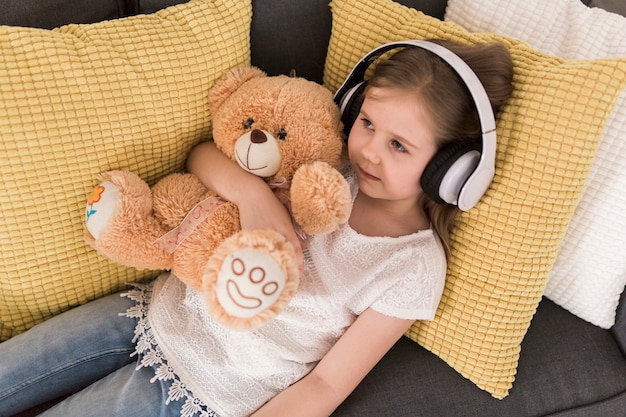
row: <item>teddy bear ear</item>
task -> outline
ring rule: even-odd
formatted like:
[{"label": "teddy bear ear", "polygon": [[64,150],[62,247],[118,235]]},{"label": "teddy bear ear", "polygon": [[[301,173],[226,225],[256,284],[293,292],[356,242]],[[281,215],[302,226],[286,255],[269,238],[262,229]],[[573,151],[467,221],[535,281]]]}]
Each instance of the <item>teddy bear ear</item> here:
[{"label": "teddy bear ear", "polygon": [[237,67],[233,68],[216,81],[212,88],[209,91],[209,95],[208,97],[211,114],[215,114],[217,110],[229,96],[248,80],[259,77],[265,77],[266,73],[255,67],[250,66],[248,67]]}]

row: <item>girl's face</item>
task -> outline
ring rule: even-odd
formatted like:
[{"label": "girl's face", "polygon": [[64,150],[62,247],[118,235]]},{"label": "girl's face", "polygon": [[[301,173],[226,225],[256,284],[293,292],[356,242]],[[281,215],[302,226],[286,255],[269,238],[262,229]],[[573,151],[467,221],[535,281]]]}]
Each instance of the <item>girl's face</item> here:
[{"label": "girl's face", "polygon": [[390,201],[403,201],[413,205],[422,193],[420,179],[425,167],[437,150],[430,117],[414,94],[409,94],[401,89],[369,87],[359,115],[349,134],[348,145],[349,157],[358,178],[360,192],[364,193],[371,198]]}]

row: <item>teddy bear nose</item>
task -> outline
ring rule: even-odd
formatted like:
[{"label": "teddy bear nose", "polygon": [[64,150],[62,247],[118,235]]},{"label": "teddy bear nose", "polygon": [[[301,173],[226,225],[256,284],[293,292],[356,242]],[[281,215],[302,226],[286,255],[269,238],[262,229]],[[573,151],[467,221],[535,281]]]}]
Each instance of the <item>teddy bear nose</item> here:
[{"label": "teddy bear nose", "polygon": [[267,140],[267,138],[264,132],[260,130],[256,129],[251,132],[251,139],[250,139],[252,143],[259,144],[265,143]]}]

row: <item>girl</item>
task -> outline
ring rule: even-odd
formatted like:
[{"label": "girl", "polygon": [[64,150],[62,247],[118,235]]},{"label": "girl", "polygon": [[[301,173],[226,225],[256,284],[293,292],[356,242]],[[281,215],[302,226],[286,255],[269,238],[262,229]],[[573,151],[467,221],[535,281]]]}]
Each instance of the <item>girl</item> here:
[{"label": "girl", "polygon": [[[0,345],[0,414],[7,416],[41,402],[82,390],[46,412],[46,416],[92,415],[97,416],[326,416],[331,414],[415,320],[433,319],[444,285],[450,227],[459,208],[435,201],[424,192],[419,181],[428,162],[448,142],[481,138],[480,124],[469,91],[452,68],[429,50],[409,46],[379,64],[364,90],[363,100],[348,139],[349,163],[343,171],[352,189],[353,207],[349,222],[332,234],[311,237],[305,244],[298,241],[287,212],[261,179],[244,172],[208,143],[199,144],[189,155],[188,168],[209,187],[239,206],[242,227],[273,229],[285,235],[298,250],[302,273],[300,288],[280,316],[253,332],[234,332],[215,324],[207,313],[200,295],[167,273],[149,285],[129,292],[126,297],[110,296],[75,309],[47,321]],[[507,49],[500,44],[464,46],[438,41],[470,65],[483,84],[495,111],[511,93],[512,64]],[[132,363],[129,353],[139,354],[138,363]],[[121,310],[125,316],[138,318],[138,322],[117,316]]]}]

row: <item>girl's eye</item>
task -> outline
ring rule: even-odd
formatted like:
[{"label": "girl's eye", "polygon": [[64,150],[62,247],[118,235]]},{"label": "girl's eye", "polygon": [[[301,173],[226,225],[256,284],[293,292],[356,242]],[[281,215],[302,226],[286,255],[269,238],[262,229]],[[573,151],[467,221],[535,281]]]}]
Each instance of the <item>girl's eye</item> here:
[{"label": "girl's eye", "polygon": [[285,129],[283,128],[282,128],[277,132],[277,136],[279,140],[285,140],[287,136],[287,133]]},{"label": "girl's eye", "polygon": [[393,139],[391,142],[392,147],[397,151],[402,153],[406,153],[407,151],[405,147],[397,140]]},{"label": "girl's eye", "polygon": [[251,129],[251,128],[254,123],[254,119],[250,118],[248,118],[244,123],[243,125],[245,130]]},{"label": "girl's eye", "polygon": [[363,125],[366,129],[373,130],[374,126],[373,125],[369,120],[365,118],[361,118]]}]

